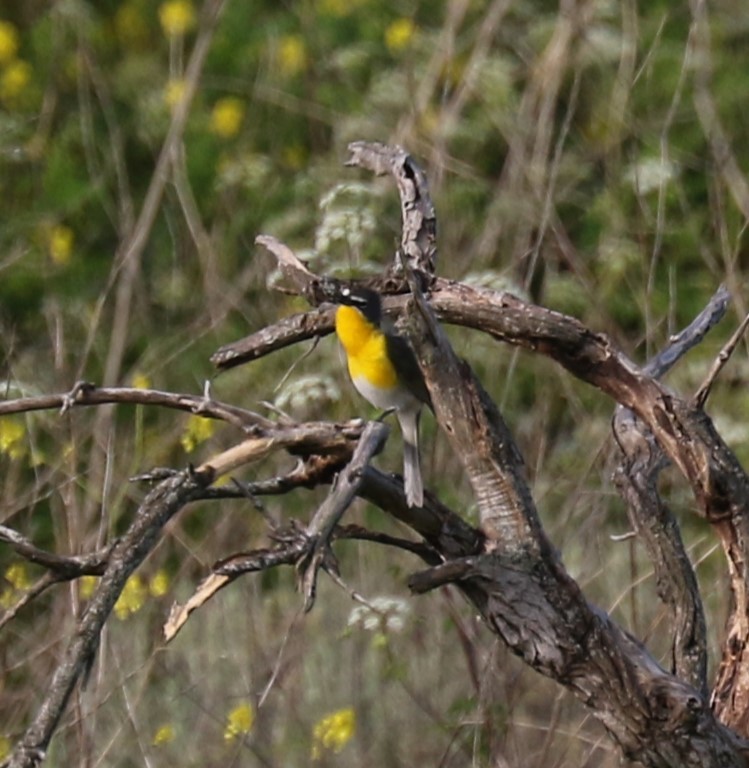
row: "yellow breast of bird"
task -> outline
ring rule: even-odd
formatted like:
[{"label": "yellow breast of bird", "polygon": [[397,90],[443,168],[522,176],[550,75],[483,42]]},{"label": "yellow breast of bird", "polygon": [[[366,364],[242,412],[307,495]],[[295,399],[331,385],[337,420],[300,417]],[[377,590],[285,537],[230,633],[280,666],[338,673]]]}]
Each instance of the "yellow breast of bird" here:
[{"label": "yellow breast of bird", "polygon": [[371,323],[356,308],[343,305],[338,308],[336,314],[336,331],[346,353],[349,371],[354,382],[363,379],[372,387],[388,390],[398,386],[398,376],[387,354],[386,338],[382,331]]}]

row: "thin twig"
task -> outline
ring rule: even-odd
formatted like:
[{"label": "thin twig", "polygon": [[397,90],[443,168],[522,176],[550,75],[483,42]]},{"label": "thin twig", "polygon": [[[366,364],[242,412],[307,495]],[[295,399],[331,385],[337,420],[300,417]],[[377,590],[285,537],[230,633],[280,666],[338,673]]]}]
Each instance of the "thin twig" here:
[{"label": "thin twig", "polygon": [[282,639],[271,674],[259,697],[256,709],[260,709],[263,705],[274,685],[277,679],[281,669],[281,665],[284,655],[286,647],[294,629],[298,623],[300,618],[303,614],[303,609],[300,608],[294,615]]},{"label": "thin twig", "polygon": [[254,412],[214,400],[207,401],[203,396],[146,389],[122,387],[109,388],[96,386],[85,382],[78,382],[70,392],[63,393],[19,398],[0,402],[0,416],[43,410],[54,410],[67,411],[72,407],[117,404],[157,405],[225,421],[245,430],[251,427],[272,428],[275,423]]},{"label": "thin twig", "polygon": [[704,408],[704,406],[716,379],[722,369],[730,358],[749,324],[749,315],[747,315],[729,340],[721,350],[713,364],[705,380],[694,396],[692,401],[695,407],[700,409]]},{"label": "thin twig", "polygon": [[681,357],[702,341],[705,336],[725,316],[731,296],[725,285],[720,285],[705,307],[688,326],[670,339],[666,347],[651,358],[643,368],[644,373],[658,379],[662,378]]},{"label": "thin twig", "polygon": [[16,617],[20,610],[30,603],[46,591],[50,587],[65,580],[67,580],[55,572],[44,574],[37,582],[21,596],[21,598],[0,617],[0,630],[12,620]]}]

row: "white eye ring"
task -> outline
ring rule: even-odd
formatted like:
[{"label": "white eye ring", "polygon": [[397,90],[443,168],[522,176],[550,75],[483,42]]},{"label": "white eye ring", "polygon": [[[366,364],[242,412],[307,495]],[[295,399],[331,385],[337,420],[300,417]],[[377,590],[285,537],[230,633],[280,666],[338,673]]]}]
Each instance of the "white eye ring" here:
[{"label": "white eye ring", "polygon": [[349,287],[345,286],[341,288],[341,295],[347,297],[351,296],[351,291]]}]

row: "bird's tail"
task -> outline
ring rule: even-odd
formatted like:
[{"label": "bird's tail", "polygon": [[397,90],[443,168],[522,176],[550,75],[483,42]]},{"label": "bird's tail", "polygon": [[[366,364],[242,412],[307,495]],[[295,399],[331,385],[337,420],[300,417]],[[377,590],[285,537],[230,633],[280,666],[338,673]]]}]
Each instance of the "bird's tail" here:
[{"label": "bird's tail", "polygon": [[409,507],[423,507],[423,484],[420,465],[419,446],[419,423],[420,411],[416,410],[398,411],[398,417],[403,437],[404,465],[404,483],[407,502]]}]

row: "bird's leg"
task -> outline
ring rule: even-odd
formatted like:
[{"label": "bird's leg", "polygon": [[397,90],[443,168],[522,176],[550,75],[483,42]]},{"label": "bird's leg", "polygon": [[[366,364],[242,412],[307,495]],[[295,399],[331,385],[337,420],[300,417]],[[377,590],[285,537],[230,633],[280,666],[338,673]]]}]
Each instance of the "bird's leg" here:
[{"label": "bird's leg", "polygon": [[381,422],[385,420],[389,416],[397,411],[397,408],[393,407],[385,410],[377,417],[376,421]]}]

